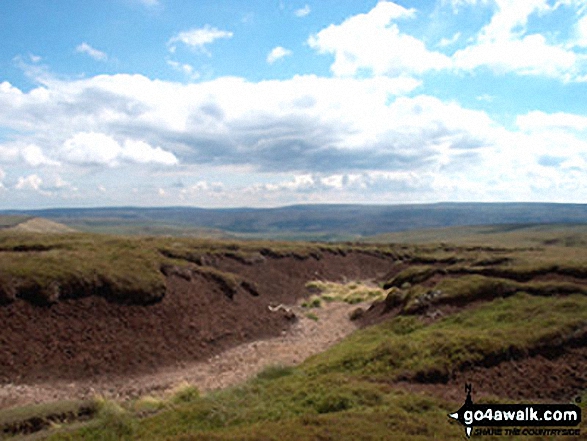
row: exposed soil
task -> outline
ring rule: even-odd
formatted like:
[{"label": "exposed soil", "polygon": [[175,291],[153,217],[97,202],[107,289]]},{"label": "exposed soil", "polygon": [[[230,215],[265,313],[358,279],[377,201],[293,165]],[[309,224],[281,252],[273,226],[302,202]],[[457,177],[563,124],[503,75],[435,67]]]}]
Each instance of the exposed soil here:
[{"label": "exposed soil", "polygon": [[[82,399],[91,398],[97,394],[111,399],[126,399],[149,395],[165,395],[181,384],[188,383],[195,386],[201,391],[208,391],[238,384],[253,376],[269,366],[287,366],[299,364],[308,357],[323,351],[333,344],[341,340],[358,327],[348,318],[351,311],[363,305],[352,305],[336,302],[325,303],[323,307],[309,310],[294,305],[290,308],[297,316],[293,325],[279,336],[242,344],[200,362],[181,363],[163,368],[154,373],[139,375],[126,375],[106,376],[75,381],[51,381],[35,384],[7,384],[0,386],[0,408],[69,399]],[[318,318],[312,319],[306,316],[310,312]]]},{"label": "exposed soil", "polygon": [[[465,396],[464,387],[466,383],[472,384],[475,398],[488,397],[497,397],[515,400],[527,400],[551,402],[570,401],[577,397],[587,386],[587,341],[584,331],[578,339],[573,339],[566,344],[551,343],[539,348],[530,356],[518,354],[519,358],[499,361],[487,366],[476,366],[457,372],[451,379],[427,379],[426,383],[415,380],[394,382],[394,386],[413,392],[421,392],[433,394],[449,401],[462,401]],[[486,303],[490,298],[472,300],[467,303],[431,304],[424,308],[418,316],[420,320],[426,324],[430,324],[445,317],[467,309],[474,309]],[[399,314],[401,307],[389,308],[384,301],[374,303],[358,321],[361,327],[371,326],[389,319]],[[580,286],[585,284],[585,279],[554,273],[536,274],[527,280],[538,282],[570,282]],[[440,272],[417,285],[427,288],[433,288],[442,279],[455,276]],[[442,264],[435,267],[442,268]]]},{"label": "exposed soil", "polygon": [[565,349],[562,355],[552,358],[541,355],[526,358],[519,360],[505,361],[495,366],[488,368],[478,366],[466,371],[460,372],[452,379],[446,383],[434,383],[402,382],[394,383],[395,386],[411,392],[421,392],[438,396],[448,401],[461,402],[465,399],[465,383],[471,384],[473,389],[473,399],[477,401],[482,398],[496,398],[518,400],[530,400],[534,402],[572,402],[587,385],[587,347]]},{"label": "exposed soil", "polygon": [[[172,369],[208,359],[240,344],[288,334],[288,329],[293,325],[291,332],[298,332],[295,324],[283,310],[271,312],[267,306],[281,304],[292,304],[308,294],[304,285],[310,280],[372,279],[384,274],[390,266],[390,258],[358,252],[344,255],[328,253],[306,258],[294,257],[261,256],[254,262],[245,262],[224,256],[209,259],[208,265],[237,274],[244,282],[229,296],[221,283],[196,271],[168,275],[166,293],[161,301],[150,305],[124,305],[96,296],[62,300],[50,306],[37,306],[21,299],[0,308],[0,323],[4,324],[0,337],[0,383],[3,391],[12,390],[26,397],[25,387],[58,382],[58,389],[75,392],[77,383],[98,384],[106,378],[108,383],[124,384],[130,376],[155,374],[166,368]],[[0,402],[0,408],[14,404],[14,393],[8,393],[8,397]],[[317,343],[322,350],[332,337],[325,335],[326,342]],[[334,340],[339,333],[330,331]],[[345,326],[352,326],[345,317]],[[303,358],[304,351],[296,360]]]},{"label": "exposed soil", "polygon": [[[0,308],[0,321],[3,325],[0,342],[0,408],[71,398],[86,398],[97,394],[119,399],[166,392],[181,382],[189,382],[203,391],[234,385],[254,375],[268,365],[293,365],[337,342],[355,329],[357,325],[366,326],[391,318],[399,312],[399,307],[387,310],[383,301],[374,305],[355,323],[347,317],[357,307],[335,302],[311,311],[319,317],[317,321],[311,320],[300,307],[294,307],[295,320],[283,309],[272,311],[269,306],[299,304],[300,299],[308,295],[305,285],[310,280],[346,281],[351,280],[386,280],[405,267],[381,255],[356,252],[341,254],[325,252],[312,257],[260,255],[252,261],[229,255],[207,258],[206,265],[237,275],[242,282],[235,292],[228,293],[222,283],[197,271],[169,271],[166,294],[161,301],[150,305],[121,305],[96,296],[65,300],[50,306],[39,307],[21,299]],[[419,383],[415,381],[394,383],[396,387],[435,394],[451,401],[462,402],[465,382],[473,383],[475,397],[496,396],[517,399],[569,400],[587,385],[587,348],[583,343],[551,353],[541,353],[516,360],[504,360],[490,367],[476,366],[458,373],[447,382]],[[428,324],[461,310],[461,305],[435,305],[422,313],[421,319]],[[473,309],[484,302],[479,299],[463,307]],[[423,283],[431,284],[443,278],[440,273]],[[541,280],[560,280],[560,276],[543,275]]]},{"label": "exposed soil", "polygon": [[476,367],[466,371],[460,372],[452,382],[464,387],[465,382],[474,384],[477,391],[482,394],[504,397],[516,400],[523,399],[531,399],[559,401],[568,401],[573,399],[577,393],[587,386],[587,347],[568,347],[563,350],[561,354],[551,358],[544,354],[533,356],[518,360],[506,361],[490,368]]}]

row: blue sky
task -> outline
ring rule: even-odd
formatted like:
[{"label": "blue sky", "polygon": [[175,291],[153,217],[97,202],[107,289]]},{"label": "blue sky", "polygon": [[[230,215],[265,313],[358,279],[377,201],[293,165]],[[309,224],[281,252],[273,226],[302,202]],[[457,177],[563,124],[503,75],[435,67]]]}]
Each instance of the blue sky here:
[{"label": "blue sky", "polygon": [[0,208],[123,205],[187,205],[208,207],[273,206],[301,203],[404,203],[450,201],[528,201],[587,202],[587,0],[294,1],[85,0],[3,0],[0,9]]}]

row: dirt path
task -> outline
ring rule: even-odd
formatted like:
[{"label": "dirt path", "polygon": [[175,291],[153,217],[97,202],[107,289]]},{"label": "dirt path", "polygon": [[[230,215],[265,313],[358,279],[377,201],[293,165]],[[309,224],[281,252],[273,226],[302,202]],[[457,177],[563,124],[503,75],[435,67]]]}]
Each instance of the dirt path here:
[{"label": "dirt path", "polygon": [[[288,331],[278,337],[247,343],[233,348],[213,357],[207,361],[168,367],[154,374],[131,377],[109,377],[91,381],[69,382],[63,381],[31,385],[23,384],[12,384],[0,385],[0,409],[9,407],[60,400],[89,398],[96,395],[122,400],[147,395],[161,395],[186,382],[195,386],[201,391],[208,391],[238,384],[255,375],[266,367],[273,365],[292,365],[299,364],[308,357],[323,351],[344,338],[358,327],[349,320],[349,313],[360,305],[349,305],[345,303],[334,302],[308,311],[297,306],[293,308],[298,318]],[[319,319],[314,320],[305,316],[309,311]]]}]

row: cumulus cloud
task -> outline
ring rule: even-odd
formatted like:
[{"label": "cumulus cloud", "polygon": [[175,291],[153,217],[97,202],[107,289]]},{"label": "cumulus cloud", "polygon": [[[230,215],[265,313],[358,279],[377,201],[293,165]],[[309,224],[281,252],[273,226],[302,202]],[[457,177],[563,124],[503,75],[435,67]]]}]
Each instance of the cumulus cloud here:
[{"label": "cumulus cloud", "polygon": [[[551,13],[564,3],[558,2],[551,6],[547,0],[536,0],[524,2],[511,0],[495,0],[495,11],[489,23],[480,30],[474,43],[458,51],[453,55],[454,65],[457,69],[472,70],[481,66],[488,67],[497,73],[514,72],[521,75],[529,75],[550,77],[566,81],[577,81],[581,79],[581,71],[580,66],[586,57],[571,50],[567,44],[548,41],[544,34],[527,32],[528,22],[531,17],[539,18]],[[573,2],[565,2],[564,6],[571,6]],[[580,29],[580,21],[577,28]]]},{"label": "cumulus cloud", "polygon": [[407,9],[392,2],[380,1],[370,12],[354,16],[346,20],[341,25],[331,25],[312,36],[308,40],[309,46],[323,54],[333,54],[335,59],[330,69],[336,76],[344,76],[355,75],[363,69],[370,71],[373,75],[390,75],[394,76],[410,73],[423,73],[430,70],[447,68],[451,66],[450,58],[438,52],[429,51],[421,40],[401,32],[395,21],[402,19],[409,19],[415,17],[415,9]]},{"label": "cumulus cloud", "polygon": [[40,191],[43,181],[37,174],[32,174],[26,177],[19,177],[14,189],[21,190],[29,190]]},{"label": "cumulus cloud", "polygon": [[61,164],[59,162],[51,159],[46,156],[45,155],[40,147],[34,144],[30,144],[24,147],[20,153],[25,162],[31,166],[36,167],[44,165],[53,166],[57,166]]},{"label": "cumulus cloud", "polygon": [[[587,64],[587,55],[580,51],[573,51],[574,46],[581,48],[587,46],[587,17],[577,18],[572,40],[556,41],[557,33],[528,33],[529,18],[540,20],[560,8],[580,8],[581,2],[568,1],[552,4],[546,0],[519,1],[515,0],[445,0],[443,4],[451,4],[455,13],[465,6],[478,7],[489,7],[493,9],[490,21],[470,40],[451,55],[429,50],[423,40],[401,31],[400,25],[416,18],[417,10],[405,8],[393,2],[381,1],[369,12],[352,16],[340,24],[333,24],[309,37],[307,44],[321,54],[330,54],[335,57],[330,69],[336,76],[350,76],[381,75],[396,76],[404,74],[419,75],[429,71],[471,71],[481,67],[487,67],[499,74],[513,72],[519,75],[529,75],[555,78],[565,82],[574,81],[587,81],[584,69]],[[444,50],[462,40],[458,31],[451,37],[442,37],[436,46]]]},{"label": "cumulus cloud", "polygon": [[288,56],[292,55],[292,51],[284,48],[280,46],[278,46],[271,50],[266,59],[267,63],[272,64],[276,61],[285,57]]},{"label": "cumulus cloud", "polygon": [[76,47],[76,52],[80,53],[84,53],[88,55],[95,60],[100,61],[107,61],[108,57],[107,54],[94,48],[85,42],[83,42]]},{"label": "cumulus cloud", "polygon": [[69,188],[73,188],[73,187],[70,182],[64,180],[61,176],[57,175],[55,178],[54,182],[53,187],[57,189]]},{"label": "cumulus cloud", "polygon": [[111,167],[117,166],[124,161],[139,164],[145,164],[152,163],[166,165],[173,165],[178,163],[177,159],[172,153],[165,151],[159,147],[154,148],[142,141],[126,139],[122,145],[114,139],[102,133],[86,132],[81,132],[75,134],[64,143],[60,151],[60,157],[65,161],[69,163],[83,165],[103,165]]},{"label": "cumulus cloud", "polygon": [[177,71],[181,72],[194,81],[200,77],[200,73],[196,71],[192,65],[185,63],[181,63],[171,60],[167,60],[167,64]]},{"label": "cumulus cloud", "polygon": [[493,40],[484,41],[456,52],[454,56],[455,66],[460,69],[471,70],[481,66],[488,66],[497,73],[516,72],[522,75],[535,75],[570,80],[575,76],[574,72],[578,55],[561,47],[548,44],[544,36],[538,34],[534,34],[515,39]]},{"label": "cumulus cloud", "polygon": [[63,160],[73,164],[90,165],[107,165],[112,166],[116,165],[121,152],[121,148],[117,141],[104,134],[91,132],[89,133],[77,133],[65,142],[60,152],[60,156]]},{"label": "cumulus cloud", "polygon": [[178,164],[178,160],[173,153],[164,150],[159,147],[154,148],[142,141],[132,140],[126,140],[123,145],[120,152],[120,157],[124,160],[134,163],[141,164],[145,164],[152,163],[166,165],[174,165]]},{"label": "cumulus cloud", "polygon": [[587,47],[587,15],[584,15],[577,23],[575,29],[575,34],[576,41],[575,39],[575,44],[581,47]]},{"label": "cumulus cloud", "polygon": [[[71,83],[55,83],[52,88],[41,93],[35,90],[20,95],[10,87],[4,87],[6,94],[0,93],[0,103],[5,96],[17,96],[21,103],[16,107],[13,100],[4,100],[8,105],[0,110],[0,121],[20,127],[35,128],[30,144],[44,144],[54,154],[47,159],[69,164],[113,167],[126,163],[171,165],[175,164],[244,165],[260,171],[319,171],[418,168],[436,160],[449,161],[453,151],[482,148],[491,144],[492,121],[486,114],[423,95],[408,98],[401,95],[414,90],[421,83],[411,78],[321,78],[313,76],[298,76],[288,80],[253,83],[237,78],[222,78],[212,81],[186,85],[149,80],[141,76],[117,75],[96,77]],[[37,150],[31,150],[28,161],[40,164],[44,161]]]},{"label": "cumulus cloud", "polygon": [[516,125],[521,129],[527,132],[540,131],[548,131],[554,129],[568,129],[578,131],[587,131],[587,116],[559,112],[550,114],[540,111],[533,111],[523,115],[519,115],[516,119]]},{"label": "cumulus cloud", "polygon": [[235,190],[226,191],[224,184],[220,182],[209,182],[205,180],[200,180],[194,184],[183,188],[179,192],[179,197],[181,201],[193,200],[197,200],[201,198],[223,199],[225,201],[231,200],[235,194],[230,194]]},{"label": "cumulus cloud", "polygon": [[209,54],[205,46],[212,43],[216,40],[221,39],[232,38],[233,34],[232,32],[218,29],[209,25],[207,25],[202,28],[197,28],[186,31],[182,31],[173,37],[168,41],[168,45],[169,49],[172,53],[176,51],[177,45],[179,43],[183,44],[193,49]]},{"label": "cumulus cloud", "polygon": [[311,10],[310,6],[307,4],[302,8],[298,9],[294,11],[294,15],[301,18],[301,17],[305,17],[310,14]]},{"label": "cumulus cloud", "polygon": [[[468,109],[459,104],[417,92],[422,82],[409,76],[359,78],[351,76],[323,78],[312,75],[295,76],[289,79],[252,82],[238,77],[223,77],[210,81],[187,84],[153,80],[140,75],[102,75],[73,81],[53,80],[25,93],[7,82],[0,83],[0,125],[17,132],[16,141],[0,145],[0,163],[17,163],[20,168],[60,165],[59,174],[70,181],[70,171],[88,174],[84,167],[92,167],[90,186],[95,194],[108,187],[107,197],[116,197],[122,181],[137,177],[138,194],[155,195],[160,187],[166,192],[166,201],[197,203],[203,201],[223,205],[270,204],[300,201],[404,201],[450,199],[505,200],[529,200],[556,195],[575,184],[580,187],[572,197],[586,197],[587,167],[584,115],[532,113],[518,117],[516,127],[506,130],[482,111]],[[16,186],[44,191],[59,185],[28,170]],[[548,180],[553,183],[544,196],[533,193]],[[165,184],[180,179],[187,184],[182,189]],[[191,176],[203,176],[194,184],[189,184]],[[148,174],[149,185],[139,186]],[[172,169],[161,165],[178,165]]]}]

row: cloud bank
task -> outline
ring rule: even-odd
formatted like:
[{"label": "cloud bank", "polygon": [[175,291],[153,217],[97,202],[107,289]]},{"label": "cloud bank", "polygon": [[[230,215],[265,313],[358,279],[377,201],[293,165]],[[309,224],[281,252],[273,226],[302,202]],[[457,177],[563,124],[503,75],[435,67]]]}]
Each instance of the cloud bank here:
[{"label": "cloud bank", "polygon": [[[301,202],[359,202],[384,203],[450,200],[540,200],[583,201],[587,194],[587,116],[566,112],[535,110],[512,116],[510,124],[494,120],[487,112],[453,99],[440,98],[424,88],[430,75],[474,75],[483,68],[499,75],[534,76],[567,83],[579,83],[586,80],[587,21],[579,13],[568,38],[536,31],[532,21],[554,14],[557,8],[580,8],[580,2],[454,0],[443,2],[455,15],[470,7],[491,9],[490,19],[472,36],[454,31],[441,38],[417,38],[403,27],[417,19],[419,11],[381,0],[369,11],[328,26],[309,36],[305,43],[314,56],[329,59],[330,77],[306,74],[283,79],[253,81],[230,75],[203,80],[192,64],[167,59],[168,66],[185,74],[191,81],[184,83],[154,79],[138,74],[107,74],[75,79],[57,78],[36,65],[29,70],[38,85],[27,92],[6,81],[0,83],[0,126],[10,134],[0,137],[0,198],[12,192],[92,198],[99,203],[226,205],[271,205]],[[172,54],[182,47],[210,55],[208,47],[219,39],[231,39],[234,33],[208,25],[177,33],[165,43]],[[269,65],[292,55],[292,50],[276,45],[264,59]],[[76,50],[99,60],[107,60],[107,55],[82,42]],[[311,9],[307,6],[294,12],[299,17],[307,16]],[[489,95],[479,95],[477,102],[493,100]]]}]

